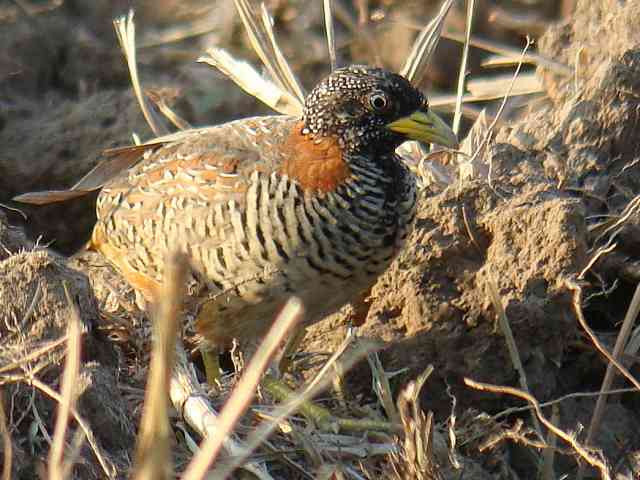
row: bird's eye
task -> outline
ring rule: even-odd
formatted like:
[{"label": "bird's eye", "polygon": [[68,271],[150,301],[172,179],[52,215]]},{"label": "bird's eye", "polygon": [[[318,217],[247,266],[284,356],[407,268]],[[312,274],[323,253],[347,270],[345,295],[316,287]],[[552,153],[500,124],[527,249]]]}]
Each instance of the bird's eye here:
[{"label": "bird's eye", "polygon": [[377,92],[370,95],[369,99],[369,103],[372,108],[377,111],[386,111],[389,105],[389,101],[385,93]]}]

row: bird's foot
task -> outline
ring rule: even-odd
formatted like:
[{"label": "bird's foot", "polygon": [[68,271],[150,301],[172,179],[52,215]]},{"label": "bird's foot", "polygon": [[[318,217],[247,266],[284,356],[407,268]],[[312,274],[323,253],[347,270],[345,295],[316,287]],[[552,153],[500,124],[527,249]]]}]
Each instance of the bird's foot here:
[{"label": "bird's foot", "polygon": [[[379,420],[345,418],[334,416],[329,410],[310,401],[305,401],[301,403],[298,411],[308,419],[314,422],[319,429],[330,432],[348,431],[352,432],[365,431],[376,431],[392,433],[397,433],[402,432],[402,426],[391,422]],[[262,382],[262,387],[275,399],[281,402],[285,402],[295,398],[296,394],[283,380],[275,378],[270,375],[265,375]]]}]

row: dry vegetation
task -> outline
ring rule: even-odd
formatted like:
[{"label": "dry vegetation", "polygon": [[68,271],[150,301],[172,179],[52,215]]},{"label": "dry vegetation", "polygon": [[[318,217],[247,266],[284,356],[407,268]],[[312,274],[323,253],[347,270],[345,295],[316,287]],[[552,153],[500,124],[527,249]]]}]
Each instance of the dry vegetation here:
[{"label": "dry vegetation", "polygon": [[[430,57],[435,40],[410,54],[415,38],[438,39],[438,24],[416,35],[439,11],[440,1],[331,1],[336,63],[378,63],[405,73],[431,93],[432,103],[462,119],[462,152],[426,152],[414,145],[402,150],[422,182],[418,218],[409,246],[372,290],[367,318],[350,306],[309,330],[287,378],[295,390],[292,402],[279,403],[272,389],[256,387],[270,356],[299,315],[300,306],[292,299],[248,365],[207,392],[193,350],[191,319],[178,310],[184,275],[177,258],[165,283],[164,301],[151,316],[125,281],[95,254],[80,251],[94,220],[95,193],[76,195],[106,175],[99,169],[65,192],[101,161],[101,151],[162,130],[211,123],[270,111],[219,72],[195,61],[215,46],[206,59],[279,112],[297,111],[300,93],[281,61],[266,67],[271,84],[237,62],[277,59],[265,21],[252,44],[231,0],[138,0],[136,5],[136,61],[143,90],[132,93],[130,75],[110,23],[128,2],[69,0],[13,0],[0,5],[0,257],[0,465],[3,479],[179,478],[338,479],[527,479],[586,478],[628,480],[640,479],[639,327],[634,324],[640,305],[640,141],[640,1],[457,1],[446,17],[439,46]],[[309,87],[330,68],[322,2],[267,1],[281,50],[300,84]],[[10,201],[15,195],[48,190],[49,195],[79,197],[61,204],[28,206]],[[467,65],[470,75],[455,96],[465,37],[470,47]],[[310,397],[318,401],[315,409],[300,407]],[[135,98],[150,106],[144,116]]]}]

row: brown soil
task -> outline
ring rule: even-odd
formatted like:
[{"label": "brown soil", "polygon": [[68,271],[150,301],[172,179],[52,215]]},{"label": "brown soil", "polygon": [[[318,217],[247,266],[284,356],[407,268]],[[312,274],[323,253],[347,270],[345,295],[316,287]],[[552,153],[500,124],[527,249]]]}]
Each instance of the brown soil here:
[{"label": "brown soil", "polygon": [[[616,236],[616,249],[600,258],[580,281],[576,280],[595,253],[611,236],[603,221],[616,220],[640,191],[638,127],[640,120],[640,2],[578,1],[574,16],[551,24],[560,11],[550,7],[540,21],[551,26],[538,43],[540,53],[578,69],[574,76],[562,77],[539,67],[547,95],[530,103],[519,119],[501,128],[477,161],[481,171],[491,173],[446,185],[428,184],[421,194],[417,222],[408,246],[371,292],[369,312],[357,335],[382,340],[381,360],[386,372],[400,372],[390,380],[395,394],[431,364],[436,367],[423,392],[421,405],[443,423],[451,415],[453,398],[460,440],[459,454],[467,478],[534,478],[536,467],[527,447],[510,441],[481,454],[478,446],[494,433],[530,416],[522,412],[497,420],[485,417],[524,403],[509,396],[479,392],[464,385],[463,378],[518,387],[519,379],[508,352],[489,287],[494,282],[515,339],[532,394],[542,403],[569,393],[598,391],[607,365],[578,324],[570,284],[578,282],[584,291],[582,308],[591,327],[610,351],[640,276],[640,216],[632,214]],[[84,330],[78,411],[94,432],[98,446],[122,479],[129,472],[144,393],[151,326],[132,289],[96,254],[84,252],[69,258],[87,239],[94,220],[95,195],[48,207],[20,207],[28,218],[2,208],[16,193],[70,187],[99,161],[103,149],[129,143],[133,132],[147,139],[150,134],[129,87],[128,76],[108,20],[128,3],[69,1],[51,11],[26,13],[18,7],[0,7],[0,101],[0,388],[13,442],[13,478],[28,479],[44,472],[49,447],[44,432],[52,433],[58,404],[28,382],[31,375],[58,391],[65,343],[49,345],[65,335],[72,302],[77,306]],[[211,70],[192,62],[213,41],[252,59],[236,20],[203,6],[203,1],[176,2],[138,2],[137,24],[144,44],[174,26],[185,26],[196,17],[208,17],[220,27],[215,32],[179,43],[139,51],[143,85],[170,91],[177,111],[195,125],[267,111]],[[294,2],[272,1],[281,43],[305,84],[326,70],[319,1],[306,10]],[[639,392],[610,397],[603,423],[593,445],[601,449],[620,479],[640,478],[632,463],[640,450]],[[383,41],[379,54],[387,65],[398,67],[397,53],[411,42],[398,19],[414,19],[424,2],[370,2],[388,18],[372,31]],[[344,338],[352,313],[350,307],[311,328],[300,350],[331,354]],[[595,396],[561,401],[558,424],[568,432],[590,424]],[[349,399],[365,404],[374,402],[369,365],[362,363],[345,375]],[[439,85],[456,73],[458,60],[445,42],[426,83]],[[479,2],[478,32],[493,32],[494,38],[515,43],[522,32],[489,24],[489,2]],[[74,471],[74,478],[104,478],[103,468],[87,445]],[[350,60],[369,63],[373,54],[364,37],[357,37],[342,53]],[[575,475],[576,463],[570,454],[557,456],[556,474]],[[631,372],[638,374],[637,352],[622,359]],[[442,464],[443,478],[458,478],[461,472]],[[300,360],[298,374],[309,377],[315,370]],[[28,361],[19,360],[47,344],[47,352]],[[348,38],[353,33],[343,26],[338,38]],[[462,12],[455,12],[452,23],[461,25]],[[395,49],[387,49],[389,37],[398,42]],[[178,444],[176,459],[185,453]]]}]

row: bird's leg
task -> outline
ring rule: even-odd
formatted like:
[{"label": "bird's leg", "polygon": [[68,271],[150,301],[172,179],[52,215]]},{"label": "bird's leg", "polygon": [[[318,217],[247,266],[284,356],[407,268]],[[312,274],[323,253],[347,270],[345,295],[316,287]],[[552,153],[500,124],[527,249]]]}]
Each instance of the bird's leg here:
[{"label": "bird's leg", "polygon": [[221,375],[221,369],[219,359],[219,354],[218,349],[207,346],[201,346],[200,351],[204,367],[206,379],[209,386],[212,387],[220,383]]},{"label": "bird's leg", "polygon": [[[355,297],[350,303],[347,315],[347,321],[349,326],[348,335],[355,335],[354,330],[361,326],[365,323],[369,313],[371,305],[371,296],[372,286],[362,291],[357,297]],[[342,371],[334,378],[333,387],[337,394],[344,400],[344,393],[345,389]],[[335,368],[339,368],[337,363]]]},{"label": "bird's leg", "polygon": [[196,331],[204,341],[199,345],[199,349],[203,363],[206,380],[210,387],[214,387],[220,384],[222,373],[220,362],[219,355],[228,345],[221,344],[217,341],[220,337],[216,328],[215,317],[216,311],[212,303],[208,302],[204,302],[200,307],[196,314],[194,325]]},{"label": "bird's leg", "polygon": [[293,357],[305,336],[306,334],[306,326],[297,325],[295,328],[292,336],[287,340],[283,349],[281,350],[272,363],[271,369],[276,376],[289,372],[293,363]]}]

